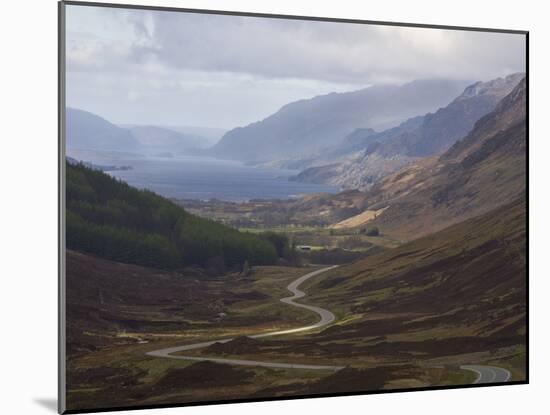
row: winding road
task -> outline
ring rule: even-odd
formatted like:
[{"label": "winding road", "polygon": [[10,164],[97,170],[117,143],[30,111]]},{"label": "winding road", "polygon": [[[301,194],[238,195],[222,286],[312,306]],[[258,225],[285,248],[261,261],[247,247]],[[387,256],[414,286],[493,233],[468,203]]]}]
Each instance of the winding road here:
[{"label": "winding road", "polygon": [[[251,360],[219,358],[215,357],[205,357],[178,355],[174,355],[174,353],[207,347],[215,343],[227,343],[235,338],[227,338],[156,350],[146,353],[150,356],[184,360],[199,361],[210,361],[220,363],[248,366],[257,366],[273,368],[287,368],[337,371],[344,368],[344,366],[298,364],[279,362],[267,362]],[[297,307],[306,309],[312,311],[320,316],[320,320],[314,324],[293,329],[282,330],[247,336],[251,338],[261,338],[307,331],[317,329],[325,326],[335,321],[335,317],[333,313],[320,307],[298,303],[294,301],[307,295],[298,288],[304,282],[318,275],[338,267],[336,265],[317,270],[304,275],[290,283],[286,288],[294,295],[280,299],[281,302]]]},{"label": "winding road", "polygon": [[491,366],[469,365],[464,365],[459,367],[462,369],[474,372],[478,375],[477,379],[473,382],[474,384],[497,383],[507,382],[511,380],[511,373],[507,370],[503,368]]},{"label": "winding road", "polygon": [[[284,368],[339,371],[346,366],[300,364],[280,362],[269,362],[252,360],[197,356],[173,355],[175,353],[203,348],[218,343],[227,343],[235,338],[226,338],[150,351],[145,354],[156,357],[194,361],[210,361],[220,363],[247,366],[256,366],[274,368]],[[335,321],[334,313],[320,307],[295,302],[295,300],[305,297],[306,293],[298,288],[301,284],[310,279],[337,267],[335,264],[306,274],[291,282],[286,288],[294,295],[280,299],[280,301],[292,306],[307,309],[319,315],[320,319],[316,324],[290,329],[269,332],[246,336],[252,338],[262,338],[314,330],[328,325]],[[507,370],[499,367],[475,365],[462,365],[461,369],[475,372],[479,376],[473,383],[478,384],[506,382],[511,380],[511,373]]]}]

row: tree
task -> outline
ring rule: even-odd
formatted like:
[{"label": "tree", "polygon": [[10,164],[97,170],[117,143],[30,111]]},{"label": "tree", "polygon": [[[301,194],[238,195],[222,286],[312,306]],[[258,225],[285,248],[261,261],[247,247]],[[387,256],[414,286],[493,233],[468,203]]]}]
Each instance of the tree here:
[{"label": "tree", "polygon": [[289,241],[286,235],[273,232],[264,232],[263,237],[268,241],[275,247],[277,254],[278,258],[284,258],[288,256],[289,250]]}]

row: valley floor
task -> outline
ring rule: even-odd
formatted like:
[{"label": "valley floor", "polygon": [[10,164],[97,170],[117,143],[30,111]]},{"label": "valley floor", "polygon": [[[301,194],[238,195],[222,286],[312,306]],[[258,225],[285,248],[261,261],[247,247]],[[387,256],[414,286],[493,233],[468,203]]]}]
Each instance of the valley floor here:
[{"label": "valley floor", "polygon": [[[526,376],[525,311],[525,204],[519,201],[506,207],[421,239],[392,248],[384,248],[307,280],[299,288],[308,294],[303,303],[318,305],[334,313],[337,320],[328,326],[307,332],[291,333],[271,338],[249,338],[254,334],[295,328],[316,323],[319,317],[309,310],[282,303],[278,299],[288,296],[287,285],[321,266],[257,266],[247,273],[231,272],[224,275],[211,275],[200,269],[186,269],[170,272],[114,262],[72,251],[67,253],[68,311],[68,408],[82,409],[317,394],[470,384],[477,380],[476,372],[460,368],[465,365],[500,367],[510,372],[512,381],[524,381]],[[230,365],[201,360],[208,357],[346,367],[339,371]],[[150,351],[222,338],[234,338],[228,342],[185,351],[185,355],[196,356],[199,361],[171,359],[146,355]]]}]

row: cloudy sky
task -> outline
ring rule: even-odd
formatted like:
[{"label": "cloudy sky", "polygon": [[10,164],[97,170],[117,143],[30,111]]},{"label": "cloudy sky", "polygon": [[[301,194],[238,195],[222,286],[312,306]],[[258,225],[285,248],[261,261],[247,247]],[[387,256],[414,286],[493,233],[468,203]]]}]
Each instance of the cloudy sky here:
[{"label": "cloudy sky", "polygon": [[229,128],[250,123],[266,117],[288,102],[331,92],[351,91],[380,83],[403,83],[416,79],[437,77],[458,79],[487,80],[514,72],[525,70],[525,43],[522,35],[320,22],[121,9],[68,5],[67,14],[67,105],[93,112],[119,124],[143,124]]}]

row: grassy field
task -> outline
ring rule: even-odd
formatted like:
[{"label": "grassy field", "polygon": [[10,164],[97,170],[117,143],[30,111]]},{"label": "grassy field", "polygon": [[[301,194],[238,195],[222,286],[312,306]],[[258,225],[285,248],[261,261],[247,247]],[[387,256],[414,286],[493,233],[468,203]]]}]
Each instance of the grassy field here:
[{"label": "grassy field", "polygon": [[242,227],[238,229],[243,232],[257,233],[261,233],[269,231],[288,234],[297,233],[310,233],[327,234],[328,229],[323,226],[314,226],[292,225],[276,225],[278,226],[256,227]]},{"label": "grassy field", "polygon": [[404,242],[386,235],[374,236],[369,236],[352,229],[333,229],[329,227],[321,226],[308,226],[280,225],[282,226],[247,228],[240,228],[241,231],[254,233],[275,232],[287,235],[295,245],[306,245],[321,249],[327,249],[342,248],[352,250],[364,251],[373,246],[379,246],[385,248],[393,248],[400,245]]}]

